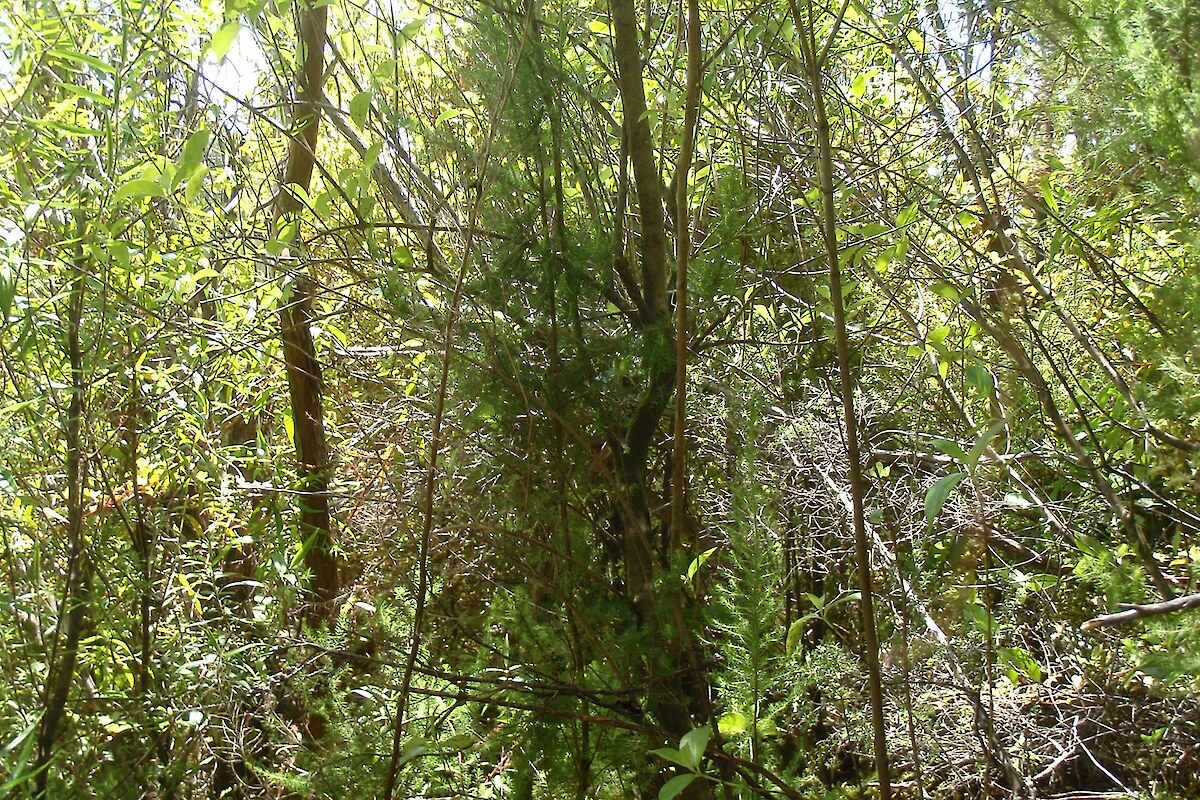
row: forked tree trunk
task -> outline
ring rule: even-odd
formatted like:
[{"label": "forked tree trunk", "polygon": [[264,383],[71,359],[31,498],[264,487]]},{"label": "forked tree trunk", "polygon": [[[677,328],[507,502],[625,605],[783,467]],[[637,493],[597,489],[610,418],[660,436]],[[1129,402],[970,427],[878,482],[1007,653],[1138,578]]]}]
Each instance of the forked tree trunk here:
[{"label": "forked tree trunk", "polygon": [[[682,623],[683,593],[678,581],[664,581],[659,585],[675,587],[661,598],[656,584],[659,568],[652,537],[651,515],[648,507],[647,462],[653,440],[675,390],[680,391],[677,374],[686,375],[676,339],[686,331],[674,328],[668,294],[669,276],[667,223],[661,177],[656,164],[643,83],[642,59],[634,0],[613,0],[611,14],[618,85],[622,103],[624,126],[638,207],[641,267],[639,333],[645,341],[644,380],[639,402],[623,434],[616,471],[619,484],[612,492],[622,552],[626,590],[640,625],[654,637],[673,629],[662,641],[664,651],[648,661],[646,708],[666,734],[676,741],[696,725],[708,724],[707,677],[696,658],[694,636]],[[682,492],[677,490],[672,516],[681,522],[671,533],[671,547],[679,548],[682,523]],[[683,794],[686,799],[711,797],[708,781],[694,781]],[[678,475],[675,488],[683,489]],[[679,319],[687,319],[681,307]],[[686,181],[686,168],[680,175]],[[681,229],[687,220],[679,219]]]}]

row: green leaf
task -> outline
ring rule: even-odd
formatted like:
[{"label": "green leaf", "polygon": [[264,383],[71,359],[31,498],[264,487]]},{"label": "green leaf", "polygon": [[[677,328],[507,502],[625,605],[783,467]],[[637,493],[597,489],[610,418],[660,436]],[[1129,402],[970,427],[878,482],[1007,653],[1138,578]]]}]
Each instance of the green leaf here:
[{"label": "green leaf", "polygon": [[356,94],[351,100],[349,108],[351,118],[355,125],[361,128],[365,127],[371,106],[373,92],[369,91],[363,91]]},{"label": "green leaf", "polygon": [[[859,258],[865,250],[865,245],[861,244],[854,244],[845,248],[840,251],[838,261],[839,265],[848,268],[857,264]],[[843,297],[847,294],[843,287]],[[823,295],[828,298],[828,294]],[[826,292],[829,290],[826,286]]]},{"label": "green leaf", "polygon": [[185,199],[188,204],[192,203],[203,187],[204,183],[204,179],[208,171],[207,165],[199,165],[188,179],[185,188]]},{"label": "green leaf", "polygon": [[375,141],[368,149],[363,157],[362,186],[369,186],[371,181],[371,176],[379,157],[382,147],[382,141]]},{"label": "green leaf", "polygon": [[33,738],[30,736],[41,720],[40,716],[35,716],[33,720],[15,737],[0,750],[0,755],[7,757],[19,746]]},{"label": "green leaf", "polygon": [[347,334],[342,329],[327,320],[323,326],[323,330],[335,337],[343,347],[347,346],[349,342]]},{"label": "green leaf", "polygon": [[142,178],[136,178],[123,184],[114,195],[113,202],[118,203],[127,199],[150,197],[162,197],[167,195],[166,188],[158,181]]},{"label": "green leaf", "polygon": [[948,283],[942,282],[937,282],[931,287],[935,294],[943,298],[957,303],[963,296],[962,292],[956,287]]},{"label": "green leaf", "polygon": [[63,84],[61,87],[66,93],[82,97],[98,105],[105,106],[112,105],[112,100],[108,97],[85,87],[72,84]]},{"label": "green leaf", "polygon": [[98,128],[76,124],[57,119],[42,119],[38,120],[26,120],[29,125],[46,129],[79,136],[103,136],[104,132]]},{"label": "green leaf", "polygon": [[686,773],[674,777],[664,784],[659,793],[659,800],[672,800],[680,794],[695,780],[701,776],[694,773]]},{"label": "green leaf", "polygon": [[280,242],[289,243],[295,239],[299,229],[299,218],[292,218],[285,222],[278,233],[277,238]]},{"label": "green leaf", "polygon": [[965,472],[956,472],[939,479],[927,492],[924,505],[926,521],[931,525],[941,511],[949,495],[965,476]]},{"label": "green leaf", "polygon": [[745,715],[738,712],[730,712],[721,716],[718,720],[718,729],[721,734],[727,736],[734,736],[746,733],[750,727],[750,719]]},{"label": "green leaf", "polygon": [[85,64],[103,72],[112,73],[116,71],[115,67],[94,56],[71,50],[55,48],[49,51],[50,56],[63,60],[81,64]]},{"label": "green leaf", "polygon": [[716,551],[716,547],[708,549],[701,553],[692,560],[687,569],[686,576],[686,580],[691,581],[695,576],[698,571]]},{"label": "green leaf", "polygon": [[1001,420],[992,424],[977,440],[969,452],[963,460],[969,470],[973,471],[977,464],[979,459],[994,438],[1007,426],[1007,420]]},{"label": "green leaf", "polygon": [[357,207],[357,213],[360,218],[364,220],[369,220],[373,211],[377,204],[376,198],[370,195],[365,195],[359,199]]},{"label": "green leaf", "polygon": [[393,264],[402,267],[412,267],[414,263],[412,251],[406,247],[401,246],[392,250],[391,254],[392,258]]},{"label": "green leaf", "polygon": [[611,35],[611,30],[609,25],[602,21],[598,20],[591,20],[588,25],[588,29],[593,33],[599,35]]},{"label": "green leaf", "polygon": [[38,769],[25,771],[25,766],[32,754],[35,737],[30,736],[25,741],[16,759],[12,764],[9,773],[12,777],[0,785],[0,793],[7,793],[16,787],[32,778],[43,770],[49,767],[49,763],[44,764]]},{"label": "green leaf", "polygon": [[967,382],[978,391],[981,396],[986,399],[992,397],[995,387],[995,383],[991,371],[984,367],[972,364],[965,367],[965,374]]},{"label": "green leaf", "polygon": [[448,108],[440,113],[436,119],[434,125],[435,127],[443,123],[454,119],[467,113],[468,113],[467,109],[461,108]]},{"label": "green leaf", "polygon": [[1024,677],[1036,683],[1042,681],[1043,671],[1037,660],[1025,649],[1013,647],[1014,648],[1000,648],[998,652],[1001,662],[1010,668],[1009,676],[1013,683],[1019,683],[1019,677]]},{"label": "green leaf", "polygon": [[179,162],[181,167],[195,166],[202,163],[211,137],[211,130],[204,128],[192,133],[186,141],[182,149]]},{"label": "green leaf", "polygon": [[472,746],[475,742],[475,737],[466,733],[452,736],[439,742],[439,746],[443,749],[450,750],[463,750]]},{"label": "green leaf", "polygon": [[406,24],[400,31],[400,36],[411,41],[413,40],[417,34],[426,24],[426,17],[419,17]]},{"label": "green leaf", "polygon": [[857,591],[853,591],[842,595],[827,604],[825,607],[826,612],[833,607],[840,604],[859,601],[861,598],[861,592]]},{"label": "green leaf", "polygon": [[168,171],[174,168],[172,162],[165,157],[159,157],[138,164],[121,174],[117,180],[122,183],[137,178],[159,181]]},{"label": "green leaf", "polygon": [[712,733],[711,728],[704,726],[693,729],[683,736],[680,743],[680,749],[684,756],[690,759],[693,769],[698,769],[708,743]]},{"label": "green leaf", "polygon": [[1048,177],[1041,182],[1039,188],[1042,199],[1050,213],[1057,215],[1060,211],[1054,189]]},{"label": "green leaf", "polygon": [[941,452],[960,461],[965,461],[967,457],[966,453],[957,443],[947,439],[941,438],[937,438],[932,441],[932,445]]},{"label": "green leaf", "polygon": [[688,760],[686,755],[679,750],[667,747],[654,749],[649,752],[686,769],[693,770],[695,769],[694,765]]},{"label": "green leaf", "polygon": [[809,621],[814,615],[809,614],[804,617],[793,622],[789,627],[786,638],[785,649],[786,654],[791,655],[796,651],[803,633],[805,623]]},{"label": "green leaf", "polygon": [[240,30],[240,22],[236,19],[222,25],[212,36],[209,46],[209,53],[217,62],[223,62]]},{"label": "green leaf", "polygon": [[403,745],[400,758],[397,762],[397,766],[403,766],[413,760],[424,755],[428,754],[430,750],[428,741],[422,737],[414,737]]},{"label": "green leaf", "polygon": [[905,227],[913,223],[917,218],[919,207],[918,203],[914,201],[913,203],[903,209],[896,217],[896,227],[899,228]]},{"label": "green leaf", "polygon": [[287,191],[298,207],[305,207],[309,206],[309,194],[307,189],[299,183],[286,183],[280,191]]},{"label": "green leaf", "polygon": [[977,602],[971,601],[963,604],[963,621],[978,631],[985,633],[996,630],[996,622],[994,618],[986,607]]},{"label": "green leaf", "polygon": [[886,273],[893,262],[902,262],[906,256],[908,248],[908,241],[907,237],[902,235],[897,240],[895,244],[880,251],[875,259],[874,266],[875,270],[881,274]]},{"label": "green leaf", "polygon": [[297,568],[303,565],[307,554],[312,551],[312,548],[316,546],[319,531],[315,531],[302,542],[297,550],[292,563],[292,568]]},{"label": "green leaf", "polygon": [[15,288],[11,278],[11,272],[7,266],[0,266],[0,326],[7,320],[9,311],[15,298]]}]

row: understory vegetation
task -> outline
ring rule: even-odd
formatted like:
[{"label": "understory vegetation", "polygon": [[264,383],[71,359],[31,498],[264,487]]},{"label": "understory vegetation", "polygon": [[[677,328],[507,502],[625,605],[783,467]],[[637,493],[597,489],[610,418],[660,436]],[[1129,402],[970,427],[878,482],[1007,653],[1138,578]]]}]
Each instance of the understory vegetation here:
[{"label": "understory vegetation", "polygon": [[1069,798],[1200,797],[1200,153],[1200,11],[1191,0],[680,0],[446,0],[19,0],[0,13],[0,796],[38,798]]}]

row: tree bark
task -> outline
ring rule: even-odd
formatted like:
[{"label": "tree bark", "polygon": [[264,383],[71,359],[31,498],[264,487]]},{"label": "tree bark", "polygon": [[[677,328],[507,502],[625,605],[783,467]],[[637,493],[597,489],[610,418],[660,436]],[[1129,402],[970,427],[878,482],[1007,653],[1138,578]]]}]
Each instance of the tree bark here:
[{"label": "tree bark", "polygon": [[75,675],[82,629],[91,599],[90,567],[84,539],[85,510],[84,506],[85,472],[83,437],[84,397],[86,390],[80,330],[82,322],[86,281],[86,257],[84,246],[87,225],[82,211],[77,211],[74,270],[68,294],[69,307],[65,347],[70,373],[70,392],[65,429],[68,522],[67,527],[68,560],[65,591],[59,606],[59,621],[50,658],[34,766],[35,778],[33,798],[41,800],[47,797],[49,766]]},{"label": "tree bark", "polygon": [[673,439],[674,443],[671,507],[671,542],[674,547],[685,546],[684,529],[687,475],[686,471],[687,451],[686,421],[688,328],[687,315],[687,280],[691,243],[690,218],[688,207],[688,178],[692,163],[696,128],[698,123],[700,96],[701,48],[698,0],[686,0],[687,10],[686,46],[687,52],[687,72],[682,140],[674,182],[676,189],[676,306],[675,325],[676,347],[676,397]]},{"label": "tree bark", "polygon": [[1085,632],[1138,619],[1182,611],[1191,609],[1200,608],[1200,592],[1158,603],[1139,605],[1131,605],[1120,611],[1097,616],[1084,622],[1081,626],[1081,630]]},{"label": "tree bark", "polygon": [[[672,628],[659,658],[648,658],[646,707],[664,731],[676,741],[694,727],[694,717],[708,718],[707,676],[700,666],[691,632],[683,625],[683,597],[677,581],[661,583],[676,588],[660,599],[655,579],[658,572],[647,493],[646,465],[651,447],[674,390],[681,392],[686,362],[679,338],[685,335],[686,315],[684,296],[686,273],[677,274],[677,320],[673,328],[668,283],[667,226],[661,176],[657,167],[647,111],[642,74],[642,50],[633,0],[612,0],[611,15],[618,86],[623,110],[623,122],[637,200],[640,232],[641,300],[637,325],[644,347],[642,392],[617,449],[617,482],[611,493],[620,535],[626,590],[640,625],[654,638]],[[690,158],[690,143],[699,101],[699,14],[689,20],[689,99],[685,116],[685,138],[677,175],[685,180]],[[676,522],[669,539],[668,551],[676,547],[682,526],[683,482],[675,468],[672,517]],[[707,798],[713,795],[709,781],[695,781],[684,791],[683,798]],[[685,257],[687,219],[685,213],[679,215],[681,262]],[[680,187],[674,202],[685,204],[686,190]],[[683,445],[681,429],[676,427],[677,447]],[[660,617],[671,614],[669,627]]]},{"label": "tree bark", "polygon": [[330,464],[323,419],[322,376],[311,332],[311,290],[306,279],[297,279],[293,284],[291,301],[280,312],[281,330],[290,395],[299,475],[299,521],[304,550],[304,563],[311,573],[310,590],[311,600],[310,609],[318,619],[327,619],[332,615],[339,588],[337,565],[332,552],[328,491]]},{"label": "tree bark", "polygon": [[[864,508],[866,480],[862,470],[846,317],[844,305],[837,239],[837,217],[834,192],[831,128],[826,109],[823,82],[825,48],[819,50],[812,20],[806,25],[793,0],[791,8],[810,82],[813,108],[813,119],[818,151],[818,176],[822,198],[821,217],[834,322],[841,400],[847,447],[852,522],[861,599],[860,608],[863,626],[863,653],[867,664],[874,753],[881,800],[890,800],[892,794],[887,746],[884,700],[873,597],[873,584]],[[827,41],[832,42],[836,31],[836,24]]]},{"label": "tree bark", "polygon": [[[307,612],[316,621],[327,622],[335,612],[334,602],[340,590],[337,565],[333,550],[328,499],[330,460],[323,418],[322,375],[311,332],[312,287],[307,279],[297,276],[292,283],[291,300],[280,309],[280,330],[290,394],[297,461],[300,511],[299,522],[304,564],[311,573]],[[289,134],[289,145],[281,185],[274,208],[273,231],[276,236],[303,211],[302,195],[307,193],[314,168],[319,129],[324,73],[323,53],[327,34],[327,5],[307,5],[300,10],[298,29],[298,52],[301,68],[297,73]]]},{"label": "tree bark", "polygon": [[669,335],[670,319],[667,291],[666,226],[660,178],[656,165],[646,106],[636,14],[632,0],[615,0],[612,4],[612,25],[619,86],[637,199],[641,242],[641,292],[646,310],[640,332],[652,353],[645,361],[647,375],[645,387],[625,434],[618,472],[622,485],[617,489],[616,509],[621,526],[626,586],[636,614],[643,623],[653,620],[658,609],[654,581],[654,561],[650,535],[650,517],[645,498],[645,465],[651,443],[668,402],[675,378],[673,367],[661,353]]},{"label": "tree bark", "polygon": [[611,13],[619,91],[623,108],[624,125],[629,144],[629,154],[633,169],[641,233],[642,294],[647,312],[647,323],[654,325],[661,324],[669,317],[666,227],[660,176],[656,165],[642,77],[642,57],[638,37],[636,14],[632,0],[613,0]]}]

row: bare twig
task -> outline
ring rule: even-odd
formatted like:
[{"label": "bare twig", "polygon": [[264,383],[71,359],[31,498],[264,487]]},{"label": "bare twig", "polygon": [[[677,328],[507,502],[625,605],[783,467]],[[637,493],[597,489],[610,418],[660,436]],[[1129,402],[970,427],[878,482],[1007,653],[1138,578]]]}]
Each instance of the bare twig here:
[{"label": "bare twig", "polygon": [[1088,620],[1081,625],[1081,630],[1085,632],[1142,618],[1177,612],[1196,608],[1200,608],[1200,592],[1157,603],[1139,605],[1135,604],[1123,605],[1121,611],[1100,615]]}]

